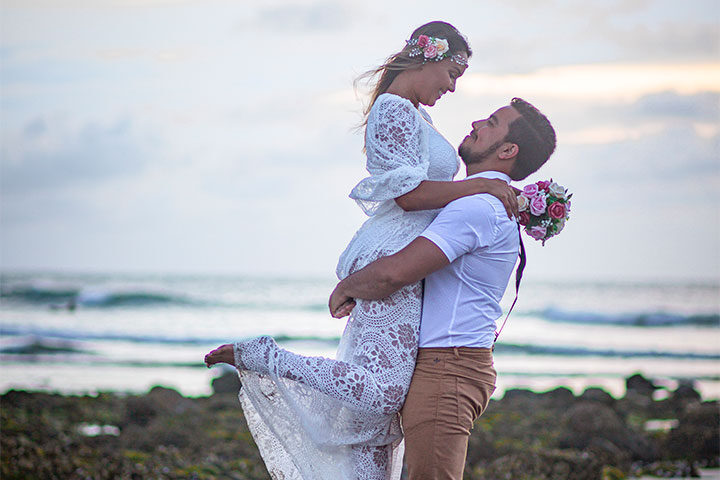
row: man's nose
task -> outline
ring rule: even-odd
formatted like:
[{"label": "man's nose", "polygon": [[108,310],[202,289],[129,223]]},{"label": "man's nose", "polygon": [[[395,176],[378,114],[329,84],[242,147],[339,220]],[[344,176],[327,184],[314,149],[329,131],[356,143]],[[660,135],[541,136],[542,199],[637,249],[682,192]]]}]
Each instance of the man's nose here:
[{"label": "man's nose", "polygon": [[472,124],[473,129],[475,129],[479,128],[482,122],[481,120],[477,120],[477,121],[472,122],[471,126]]}]

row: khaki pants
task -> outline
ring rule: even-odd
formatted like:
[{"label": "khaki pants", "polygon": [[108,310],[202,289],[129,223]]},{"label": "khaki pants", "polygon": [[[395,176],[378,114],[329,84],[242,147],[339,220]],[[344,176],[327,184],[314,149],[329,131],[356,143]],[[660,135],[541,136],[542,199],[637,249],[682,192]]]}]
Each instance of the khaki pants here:
[{"label": "khaki pants", "polygon": [[452,347],[448,348],[420,348],[414,373],[406,400],[401,412],[402,422],[405,438],[405,457],[410,480],[462,480],[469,435],[474,422],[486,408],[495,389],[496,372],[493,366],[492,350],[484,348]]}]

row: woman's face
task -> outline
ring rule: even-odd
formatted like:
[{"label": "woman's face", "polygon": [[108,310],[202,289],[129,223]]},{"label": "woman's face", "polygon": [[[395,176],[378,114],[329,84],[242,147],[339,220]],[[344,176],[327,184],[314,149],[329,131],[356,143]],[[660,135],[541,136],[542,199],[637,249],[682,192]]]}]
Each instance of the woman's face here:
[{"label": "woman's face", "polygon": [[[422,66],[418,71],[418,75],[414,84],[415,93],[419,102],[428,106],[433,106],[441,96],[447,92],[454,92],[457,78],[461,77],[468,66],[461,65],[450,59],[448,58],[437,62],[430,61]],[[467,55],[463,52],[460,54],[467,60]]]}]

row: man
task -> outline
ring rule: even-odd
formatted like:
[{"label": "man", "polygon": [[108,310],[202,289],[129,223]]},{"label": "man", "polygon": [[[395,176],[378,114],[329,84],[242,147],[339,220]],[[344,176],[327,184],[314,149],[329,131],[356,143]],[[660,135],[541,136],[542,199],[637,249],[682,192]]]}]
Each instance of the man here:
[{"label": "man", "polygon": [[[406,285],[425,279],[422,316],[416,368],[401,415],[405,438],[406,460],[410,479],[462,479],[469,435],[474,421],[485,409],[494,390],[496,374],[493,367],[492,348],[495,338],[495,321],[503,314],[499,305],[518,256],[519,232],[517,223],[508,217],[502,203],[491,195],[481,194],[461,198],[448,204],[427,229],[404,249],[393,255],[379,259],[339,283],[330,298],[330,310],[337,319],[349,314],[354,305],[353,298],[382,299]],[[461,143],[458,152],[466,165],[468,177],[496,178],[507,181],[524,179],[545,163],[556,147],[555,132],[546,117],[523,99],[514,98],[509,105],[499,109],[487,119],[473,122],[472,131]]]}]

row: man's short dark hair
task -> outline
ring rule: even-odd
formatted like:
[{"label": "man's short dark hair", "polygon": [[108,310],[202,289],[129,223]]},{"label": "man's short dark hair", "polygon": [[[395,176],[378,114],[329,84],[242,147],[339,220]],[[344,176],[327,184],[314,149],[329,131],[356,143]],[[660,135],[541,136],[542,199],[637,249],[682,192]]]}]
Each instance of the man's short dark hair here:
[{"label": "man's short dark hair", "polygon": [[518,145],[519,151],[510,176],[515,181],[522,180],[539,169],[549,158],[556,148],[556,134],[549,120],[536,108],[525,100],[515,97],[510,104],[521,116],[510,123],[508,133],[504,141]]}]

